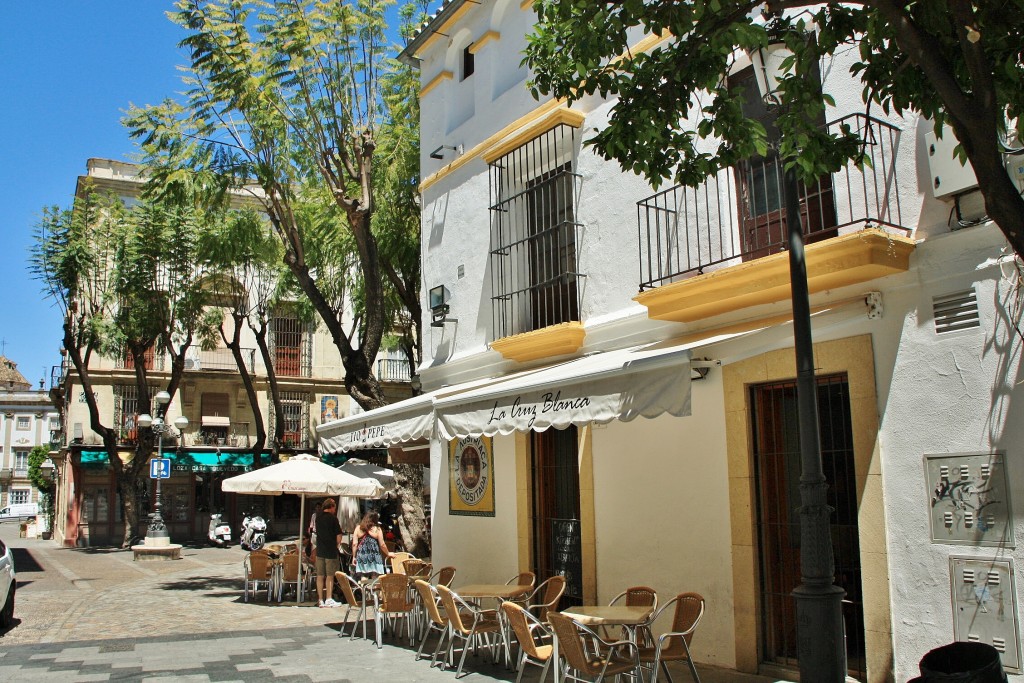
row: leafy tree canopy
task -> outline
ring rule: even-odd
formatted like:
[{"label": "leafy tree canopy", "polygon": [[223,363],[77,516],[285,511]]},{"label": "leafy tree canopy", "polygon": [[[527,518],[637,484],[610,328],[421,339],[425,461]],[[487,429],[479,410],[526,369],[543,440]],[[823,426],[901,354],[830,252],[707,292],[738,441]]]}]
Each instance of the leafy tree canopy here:
[{"label": "leafy tree canopy", "polygon": [[[595,94],[616,97],[609,124],[590,140],[599,154],[641,175],[656,185],[666,179],[693,186],[714,172],[767,147],[764,126],[742,114],[738,93],[729,90],[725,77],[745,53],[769,42],[762,10],[770,11],[794,53],[781,86],[780,155],[806,179],[836,170],[846,160],[859,160],[856,132],[844,129],[829,135],[813,126],[832,99],[818,92],[813,69],[831,66],[831,58],[853,50],[851,77],[860,79],[864,104],[899,114],[917,113],[934,121],[938,131],[949,123],[974,169],[989,212],[1019,255],[1024,252],[1024,201],[1005,170],[1003,155],[1009,141],[1022,137],[1024,122],[1019,116],[1024,105],[1024,68],[1021,37],[1024,33],[1024,0],[931,0],[924,2],[877,0],[859,3],[735,0],[649,1],[537,0],[534,5],[540,19],[529,42],[524,62],[532,68],[534,96],[550,93],[571,103]],[[648,51],[630,51],[645,34],[666,37]]]}]

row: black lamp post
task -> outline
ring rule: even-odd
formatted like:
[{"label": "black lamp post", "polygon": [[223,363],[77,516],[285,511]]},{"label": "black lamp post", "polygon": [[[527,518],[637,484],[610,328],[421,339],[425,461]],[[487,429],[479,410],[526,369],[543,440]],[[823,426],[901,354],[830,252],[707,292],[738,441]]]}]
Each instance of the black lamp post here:
[{"label": "black lamp post", "polygon": [[[137,421],[139,427],[152,429],[158,438],[158,458],[162,458],[162,440],[165,435],[171,435],[184,429],[188,424],[187,417],[181,416],[175,419],[173,426],[166,423],[164,419],[167,406],[170,401],[170,394],[165,391],[161,391],[154,397],[160,411],[156,418],[146,414],[139,415]],[[164,545],[169,543],[169,536],[162,515],[161,486],[161,479],[157,478],[156,490],[155,511],[151,516],[146,538],[147,545]]]},{"label": "black lamp post", "polygon": [[[827,485],[822,466],[809,299],[797,180],[795,168],[785,168],[783,186],[789,257],[795,354],[796,358],[798,420],[801,463],[799,520],[801,583],[793,592],[797,607],[798,655],[801,680],[828,683],[845,681],[847,670],[842,603],[845,591],[834,583],[834,564],[830,528],[831,509],[827,504]],[[750,53],[757,83],[766,105],[777,108],[781,102],[776,89],[783,74],[782,62],[790,54],[781,34],[769,27],[768,46]]]}]

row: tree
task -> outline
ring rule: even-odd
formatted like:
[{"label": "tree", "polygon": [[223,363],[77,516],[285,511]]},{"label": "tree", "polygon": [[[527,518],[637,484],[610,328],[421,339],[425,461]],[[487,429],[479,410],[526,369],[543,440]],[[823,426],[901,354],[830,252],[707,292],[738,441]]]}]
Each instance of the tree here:
[{"label": "tree", "polygon": [[[288,0],[279,2],[224,0],[178,0],[172,19],[189,33],[181,44],[190,51],[186,101],[132,110],[126,121],[152,159],[172,160],[167,169],[183,164],[194,169],[215,169],[241,186],[253,178],[263,191],[257,195],[284,249],[284,261],[330,334],[342,357],[347,392],[366,410],[386,404],[372,367],[383,337],[393,324],[393,309],[387,305],[386,278],[406,306],[419,306],[418,276],[410,289],[404,262],[384,262],[372,223],[377,206],[375,173],[381,127],[388,125],[379,80],[386,71],[385,10],[389,1]],[[337,235],[325,240],[315,221],[331,216],[330,230]],[[324,209],[310,223],[309,202]],[[355,311],[346,309],[351,293],[359,293]],[[357,322],[354,330],[345,329],[346,317]]]},{"label": "tree", "polygon": [[[781,85],[780,156],[807,181],[837,169],[846,160],[860,161],[858,139],[847,129],[831,137],[811,123],[825,106],[814,79],[808,77],[821,59],[853,46],[860,56],[851,71],[862,82],[864,103],[898,113],[915,112],[933,121],[939,134],[948,123],[974,169],[989,216],[997,223],[1018,255],[1024,254],[1024,201],[1005,169],[1003,156],[1011,138],[1021,139],[1024,132],[1024,63],[1020,60],[1024,4],[1018,0],[983,2],[944,0],[911,3],[894,0],[824,4],[799,0],[690,2],[595,2],[591,0],[536,0],[539,23],[529,41],[525,61],[535,72],[532,86],[536,95],[550,93],[573,102],[594,94],[617,96],[608,126],[590,139],[598,153],[645,177],[655,185],[667,178],[693,187],[713,172],[766,149],[765,127],[743,116],[738,94],[729,90],[724,78],[739,52],[766,45],[767,33],[758,11],[764,8],[773,13],[795,56]],[[675,36],[650,51],[634,54],[629,49],[638,31]],[[817,30],[808,41],[805,31],[813,25]]]},{"label": "tree", "polygon": [[100,437],[114,473],[126,523],[122,548],[131,545],[141,515],[135,493],[145,487],[148,463],[155,441],[152,429],[139,429],[133,457],[125,462],[119,457],[119,431],[103,419],[89,371],[94,357],[123,358],[134,370],[138,413],[151,413],[151,391],[146,355],[151,351],[171,356],[171,370],[165,390],[174,398],[184,369],[185,355],[196,338],[209,338],[212,332],[204,327],[205,292],[197,248],[199,230],[217,217],[196,204],[145,200],[130,208],[117,196],[98,193],[86,185],[71,209],[48,208],[36,228],[29,268],[63,313],[63,345],[79,380],[90,417],[90,428]]},{"label": "tree", "polygon": [[44,473],[42,465],[49,457],[50,450],[48,446],[36,445],[30,452],[28,456],[28,476],[33,486],[40,492],[42,500],[41,509],[47,520],[46,529],[52,529],[52,519],[54,503],[53,491],[54,485],[52,467],[50,473]]}]

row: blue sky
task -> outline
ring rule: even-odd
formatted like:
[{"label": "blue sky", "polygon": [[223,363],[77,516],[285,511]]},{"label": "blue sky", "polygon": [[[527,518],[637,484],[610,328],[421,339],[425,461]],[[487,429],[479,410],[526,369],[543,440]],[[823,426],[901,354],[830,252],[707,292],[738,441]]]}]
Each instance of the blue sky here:
[{"label": "blue sky", "polygon": [[33,229],[46,205],[70,206],[78,176],[85,173],[87,159],[94,157],[132,161],[133,146],[119,120],[130,103],[141,105],[158,102],[182,89],[175,66],[186,62],[177,44],[183,34],[163,13],[173,6],[170,0],[39,0],[4,3],[5,28],[0,39],[0,89],[4,102],[0,111],[0,237],[0,271],[5,294],[0,301],[0,342],[3,352],[34,385],[59,361],[61,317],[26,270]]}]

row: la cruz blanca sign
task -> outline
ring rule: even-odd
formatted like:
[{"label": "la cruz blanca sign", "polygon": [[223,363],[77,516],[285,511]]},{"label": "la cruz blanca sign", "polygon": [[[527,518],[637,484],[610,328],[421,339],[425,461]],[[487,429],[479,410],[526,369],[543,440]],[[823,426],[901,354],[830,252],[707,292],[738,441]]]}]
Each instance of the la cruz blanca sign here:
[{"label": "la cruz blanca sign", "polygon": [[[514,398],[504,397],[493,402],[487,424],[509,425],[531,429],[540,417],[546,424],[554,424],[563,421],[572,421],[580,411],[584,411],[590,408],[594,402],[589,395],[570,396],[564,397],[561,389],[542,392],[534,401],[517,394]],[[512,398],[510,404],[508,398]]]}]

